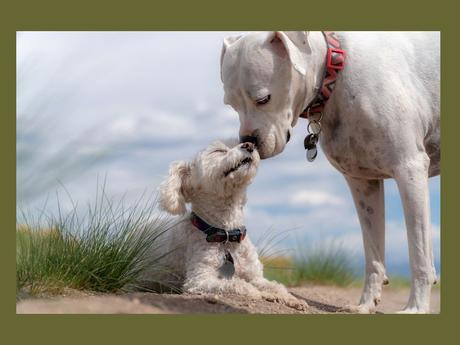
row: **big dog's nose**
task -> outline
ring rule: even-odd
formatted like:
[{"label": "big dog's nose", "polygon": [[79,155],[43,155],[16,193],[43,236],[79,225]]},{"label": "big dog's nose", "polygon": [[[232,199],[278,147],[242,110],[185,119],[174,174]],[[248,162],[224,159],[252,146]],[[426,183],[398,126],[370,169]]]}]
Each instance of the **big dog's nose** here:
[{"label": "big dog's nose", "polygon": [[252,153],[254,149],[254,144],[250,142],[246,142],[242,143],[240,147],[243,149],[247,150],[250,153]]},{"label": "big dog's nose", "polygon": [[240,136],[240,143],[251,143],[255,146],[257,146],[257,138],[258,137],[249,135],[250,136]]}]

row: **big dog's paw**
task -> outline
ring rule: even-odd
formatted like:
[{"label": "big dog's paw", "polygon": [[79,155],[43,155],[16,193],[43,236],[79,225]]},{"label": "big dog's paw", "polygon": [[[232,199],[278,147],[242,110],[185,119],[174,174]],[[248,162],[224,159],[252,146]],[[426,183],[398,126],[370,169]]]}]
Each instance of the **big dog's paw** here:
[{"label": "big dog's paw", "polygon": [[406,308],[402,310],[397,312],[397,314],[427,314],[430,312],[425,310],[416,308]]}]

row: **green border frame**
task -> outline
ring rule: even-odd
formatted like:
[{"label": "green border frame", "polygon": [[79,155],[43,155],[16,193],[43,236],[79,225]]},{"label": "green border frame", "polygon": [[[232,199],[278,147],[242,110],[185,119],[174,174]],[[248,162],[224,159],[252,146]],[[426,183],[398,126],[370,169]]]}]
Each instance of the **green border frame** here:
[{"label": "green border frame", "polygon": [[[434,343],[454,332],[458,295],[459,279],[454,270],[460,251],[456,250],[460,235],[455,229],[457,225],[453,215],[458,184],[454,179],[457,172],[454,151],[455,144],[454,131],[458,121],[453,102],[458,70],[458,38],[454,33],[458,10],[452,5],[443,5],[438,1],[426,6],[420,1],[413,3],[390,0],[376,3],[369,1],[285,1],[276,3],[235,0],[219,1],[192,1],[182,4],[175,2],[156,3],[152,1],[88,1],[68,2],[52,0],[3,2],[0,15],[2,55],[0,53],[1,106],[2,110],[1,123],[2,191],[0,213],[3,226],[0,243],[0,257],[4,282],[1,286],[1,337],[10,339],[7,343],[21,344],[45,342],[50,343],[78,344],[99,342],[112,343],[154,342],[158,340],[174,344],[181,342],[228,343],[255,341],[259,343],[307,342],[318,341],[329,343],[366,343],[373,344],[405,339],[413,343]],[[13,231],[15,219],[15,79],[15,49],[16,31],[39,30],[270,30],[275,28],[289,30],[318,29],[341,30],[430,30],[441,31],[442,43],[442,137],[443,142],[442,161],[443,173],[441,181],[442,256],[441,314],[417,316],[397,315],[248,315],[167,315],[15,315],[15,235]]]}]

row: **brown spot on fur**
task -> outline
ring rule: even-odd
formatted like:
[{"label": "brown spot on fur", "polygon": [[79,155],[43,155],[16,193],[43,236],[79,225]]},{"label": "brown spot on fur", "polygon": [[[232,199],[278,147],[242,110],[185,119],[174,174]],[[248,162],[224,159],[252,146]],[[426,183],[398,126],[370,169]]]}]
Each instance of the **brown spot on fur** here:
[{"label": "brown spot on fur", "polygon": [[366,209],[367,213],[372,215],[374,213],[374,209],[372,207],[368,206]]},{"label": "brown spot on fur", "polygon": [[351,150],[354,150],[355,149],[357,145],[356,140],[354,137],[349,137],[349,145]]},{"label": "brown spot on fur", "polygon": [[333,140],[337,137],[338,131],[339,127],[340,129],[341,123],[340,114],[336,114],[336,115],[332,120],[332,122],[330,122],[330,126],[329,126],[331,134],[331,139]]},{"label": "brown spot on fur", "polygon": [[380,184],[378,180],[369,180],[368,183],[368,185],[364,193],[367,196],[369,196],[377,192]]},{"label": "brown spot on fur", "polygon": [[357,140],[353,137],[349,137],[349,139],[350,153],[355,156],[362,162],[367,160],[367,150],[366,150],[361,146],[358,144]]},{"label": "brown spot on fur", "polygon": [[371,228],[372,227],[372,223],[370,219],[367,217],[365,219],[364,217],[364,222],[367,228]]},{"label": "brown spot on fur", "polygon": [[364,142],[368,143],[372,141],[373,137],[372,131],[366,128],[363,128],[362,130],[362,134],[364,141]]},{"label": "brown spot on fur", "polygon": [[368,182],[369,188],[378,189],[378,188],[380,184],[378,180],[369,180]]},{"label": "brown spot on fur", "polygon": [[363,200],[360,200],[359,202],[359,206],[363,209],[364,209],[366,205],[365,204]]}]

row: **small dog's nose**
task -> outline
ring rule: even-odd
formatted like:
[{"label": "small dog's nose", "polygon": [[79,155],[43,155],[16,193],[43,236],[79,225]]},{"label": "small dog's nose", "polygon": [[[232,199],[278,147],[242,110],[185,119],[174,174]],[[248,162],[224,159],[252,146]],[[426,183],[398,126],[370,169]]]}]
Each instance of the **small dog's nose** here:
[{"label": "small dog's nose", "polygon": [[240,136],[240,143],[251,143],[256,146],[257,146],[257,137],[255,136],[250,135],[246,136]]},{"label": "small dog's nose", "polygon": [[250,153],[252,153],[254,149],[254,144],[250,142],[245,142],[241,144],[241,148],[246,150]]}]

